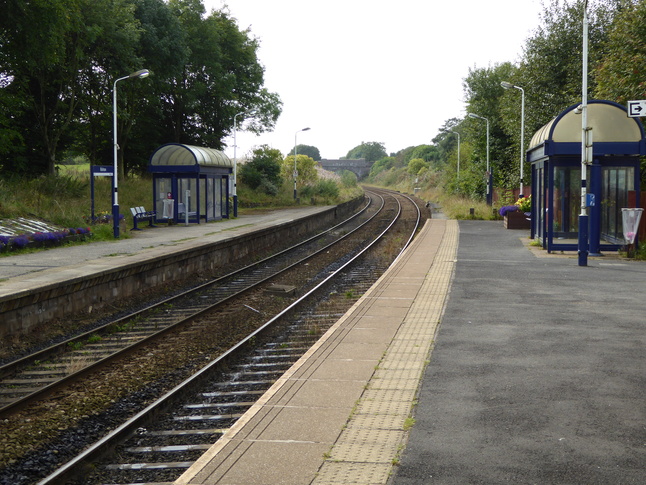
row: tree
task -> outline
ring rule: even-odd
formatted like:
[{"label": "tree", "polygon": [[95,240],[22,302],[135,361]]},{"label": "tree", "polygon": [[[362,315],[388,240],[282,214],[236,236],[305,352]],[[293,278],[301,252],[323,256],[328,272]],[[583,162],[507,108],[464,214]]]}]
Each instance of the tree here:
[{"label": "tree", "polygon": [[[78,109],[70,127],[71,146],[74,151],[82,153],[94,164],[107,164],[113,161],[113,89],[115,80],[128,75],[144,67],[144,61],[138,53],[140,49],[141,35],[144,31],[135,16],[136,6],[131,0],[110,0],[98,2],[90,2],[90,7],[84,10],[85,23],[95,26],[97,33],[89,53],[88,61],[81,68],[81,81],[78,92]],[[119,148],[117,152],[119,174],[120,178],[127,172],[124,156],[132,128],[138,120],[142,119],[144,114],[143,106],[148,98],[146,86],[150,83],[151,77],[144,82],[136,81],[123,81],[117,85],[117,144]],[[151,152],[147,151],[146,161]]]},{"label": "tree", "polygon": [[[513,180],[514,169],[510,148],[510,138],[501,126],[500,100],[505,92],[500,83],[510,78],[516,68],[510,63],[503,63],[492,67],[477,69],[470,69],[469,74],[463,83],[468,112],[489,120],[489,151],[490,167],[494,175],[494,186],[509,186]],[[487,132],[486,121],[479,119],[468,118],[463,124],[466,137],[474,142],[476,153],[482,163],[483,178],[486,170],[487,146],[486,148]]]},{"label": "tree", "polygon": [[429,163],[420,158],[414,158],[409,161],[407,169],[408,173],[412,175],[416,175],[420,173],[420,170],[424,169],[428,169],[430,167]]},{"label": "tree", "polygon": [[348,159],[364,159],[369,162],[379,160],[379,159],[387,156],[384,144],[379,142],[361,142],[363,143],[349,151],[346,157]]},{"label": "tree", "polygon": [[[580,0],[573,2],[561,2],[557,0],[553,0],[544,7],[540,25],[526,43],[517,76],[508,80],[525,88],[527,113],[526,124],[531,134],[560,113],[565,108],[581,100],[582,70],[582,23],[584,2]],[[604,46],[608,31],[619,4],[626,3],[621,0],[607,0],[603,2],[589,2],[588,8],[589,26],[589,70],[591,74],[604,58]],[[589,95],[596,90],[595,78],[591,76],[589,80]]]},{"label": "tree", "polygon": [[[301,188],[304,186],[314,183],[318,178],[318,174],[316,170],[316,163],[310,156],[298,154],[296,158],[297,178],[297,188]],[[285,181],[293,180],[294,166],[294,155],[289,155],[283,161],[281,167],[281,175]]]},{"label": "tree", "polygon": [[3,168],[15,172],[21,171],[36,175],[42,173],[54,174],[57,152],[70,144],[69,129],[78,114],[78,107],[89,72],[101,71],[106,67],[96,62],[95,52],[102,45],[114,46],[112,39],[117,31],[121,36],[119,47],[112,52],[111,58],[115,61],[128,57],[137,33],[133,20],[126,5],[120,0],[97,2],[90,0],[35,0],[28,2],[14,0],[9,3],[0,35],[2,46],[0,77],[7,83],[2,101],[17,103],[25,108],[14,120],[14,126],[23,133],[23,146],[18,147],[19,165],[12,160],[13,149],[3,164]]},{"label": "tree", "polygon": [[397,161],[395,157],[389,157],[385,156],[377,161],[373,164],[370,170],[370,177],[373,177],[383,171],[389,170],[394,167]]},{"label": "tree", "polygon": [[274,195],[281,184],[281,164],[283,160],[283,156],[279,150],[263,145],[253,150],[251,160],[241,167],[240,174],[243,182],[252,189],[263,188],[265,192]]},{"label": "tree", "polygon": [[240,31],[236,23],[225,10],[213,11],[203,19],[204,7],[200,0],[170,0],[169,4],[177,16],[186,34],[189,56],[183,68],[182,74],[170,82],[168,94],[163,107],[168,126],[167,137],[175,142],[208,146],[219,149],[223,148],[223,140],[232,130],[234,116],[240,112],[246,112],[251,120],[247,129],[256,132],[273,129],[281,110],[281,101],[277,94],[271,93],[262,87],[264,80],[264,70],[257,58],[258,41],[250,37],[249,31]]},{"label": "tree", "polygon": [[[299,144],[296,146],[297,154],[301,154],[306,155],[310,157],[317,162],[321,160],[321,156],[318,148],[313,146]],[[291,150],[290,154],[294,155],[294,150]]]},{"label": "tree", "polygon": [[596,97],[610,100],[623,104],[632,99],[646,99],[646,81],[645,77],[646,69],[646,2],[638,2],[635,4],[629,3],[619,10],[609,30],[608,37],[603,49],[605,54],[603,59],[598,65],[595,72],[595,78],[597,83],[595,91]]}]

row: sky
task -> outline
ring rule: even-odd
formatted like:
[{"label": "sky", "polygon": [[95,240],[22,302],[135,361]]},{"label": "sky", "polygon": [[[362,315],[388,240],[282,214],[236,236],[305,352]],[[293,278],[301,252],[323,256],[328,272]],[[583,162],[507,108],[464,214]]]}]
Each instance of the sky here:
[{"label": "sky", "polygon": [[257,136],[244,131],[244,123],[240,124],[236,133],[235,154],[233,137],[227,138],[225,153],[230,157],[244,158],[253,147],[265,144],[278,149],[285,155],[293,149],[295,143],[317,147],[323,159],[339,159],[362,142],[381,142],[389,154],[413,146],[430,143],[447,120],[466,116],[462,83],[472,68],[485,68],[504,62],[518,62],[526,40],[540,24],[541,0],[274,0],[202,0],[208,12],[226,6],[241,30],[248,29],[259,41],[258,59],[265,69],[265,88],[280,95],[284,108],[274,131]]}]

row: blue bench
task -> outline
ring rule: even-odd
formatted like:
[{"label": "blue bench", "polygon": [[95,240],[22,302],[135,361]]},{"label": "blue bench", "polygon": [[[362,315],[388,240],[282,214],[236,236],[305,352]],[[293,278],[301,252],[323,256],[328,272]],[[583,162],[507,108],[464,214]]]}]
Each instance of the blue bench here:
[{"label": "blue bench", "polygon": [[130,208],[133,218],[133,228],[130,230],[142,230],[138,226],[138,222],[144,220],[148,221],[150,227],[157,227],[153,223],[153,219],[156,214],[156,211],[146,211],[143,206],[139,206],[141,207]]}]

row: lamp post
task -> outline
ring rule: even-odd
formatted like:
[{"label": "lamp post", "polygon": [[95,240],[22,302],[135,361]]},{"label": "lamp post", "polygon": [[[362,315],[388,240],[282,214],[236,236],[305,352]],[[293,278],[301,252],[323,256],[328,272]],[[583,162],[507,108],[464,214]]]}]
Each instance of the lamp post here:
[{"label": "lamp post", "polygon": [[468,116],[472,118],[480,119],[486,121],[486,131],[487,129],[486,138],[486,162],[487,180],[487,184],[486,201],[488,205],[492,205],[491,194],[491,189],[490,185],[491,177],[490,173],[489,150],[489,119],[475,114],[473,113],[469,113]]},{"label": "lamp post", "polygon": [[588,242],[589,231],[588,227],[587,196],[587,164],[592,160],[588,160],[588,136],[587,115],[588,65],[588,24],[587,7],[588,1],[586,0],[584,4],[583,23],[582,67],[582,101],[580,107],[582,118],[581,163],[581,192],[580,211],[578,229],[578,266],[587,266],[588,254],[589,247]]},{"label": "lamp post", "polygon": [[501,82],[501,86],[506,89],[516,89],[520,90],[521,94],[521,127],[520,150],[520,181],[519,198],[524,197],[523,179],[524,177],[524,134],[525,112],[525,93],[523,88],[519,86],[518,86],[505,81]]},{"label": "lamp post", "polygon": [[233,213],[234,217],[238,217],[238,211],[237,188],[237,158],[236,154],[237,146],[236,138],[237,126],[237,117],[240,115],[245,114],[245,112],[240,112],[234,115],[234,160],[233,183],[233,191],[232,195],[233,199]]},{"label": "lamp post", "polygon": [[119,237],[119,215],[118,192],[118,152],[117,129],[117,83],[120,81],[133,78],[145,78],[150,74],[147,69],[143,69],[115,80],[113,86],[113,148],[113,186],[112,201],[113,207],[112,211],[113,221],[113,235],[115,239]]},{"label": "lamp post", "polygon": [[294,170],[293,174],[294,182],[294,200],[297,200],[297,178],[298,174],[297,169],[297,134],[300,132],[307,131],[311,128],[307,127],[297,131],[295,134],[294,158]]},{"label": "lamp post", "polygon": [[459,180],[460,172],[460,135],[458,132],[454,131],[450,131],[450,133],[456,134],[458,143],[457,150],[457,177]]}]

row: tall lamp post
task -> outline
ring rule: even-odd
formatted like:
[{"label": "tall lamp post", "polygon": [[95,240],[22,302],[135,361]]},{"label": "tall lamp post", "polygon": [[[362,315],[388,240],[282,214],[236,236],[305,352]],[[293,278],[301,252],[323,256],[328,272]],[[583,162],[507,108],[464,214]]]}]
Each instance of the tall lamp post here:
[{"label": "tall lamp post", "polygon": [[148,69],[143,69],[115,80],[113,86],[113,148],[113,187],[112,200],[113,208],[112,212],[113,220],[113,234],[114,238],[119,238],[119,215],[118,192],[118,152],[117,129],[117,83],[120,81],[133,78],[144,78],[150,75]]},{"label": "tall lamp post", "polygon": [[238,211],[237,188],[237,158],[236,154],[237,146],[236,138],[237,126],[237,117],[246,113],[244,112],[240,112],[234,115],[234,160],[233,183],[233,191],[232,195],[233,199],[233,213],[234,217],[238,217]]},{"label": "tall lamp post", "polygon": [[587,266],[589,246],[588,240],[589,236],[587,202],[587,168],[589,160],[588,140],[589,136],[587,123],[588,85],[588,24],[587,7],[588,1],[586,0],[584,4],[583,25],[582,68],[582,102],[579,108],[582,116],[581,165],[581,191],[580,212],[578,224],[578,266]]},{"label": "tall lamp post", "polygon": [[521,94],[521,122],[520,155],[520,181],[519,198],[524,197],[523,179],[524,177],[524,134],[525,112],[525,93],[523,88],[519,86],[518,86],[505,81],[501,82],[501,86],[506,89],[516,89],[520,90]]},{"label": "tall lamp post", "polygon": [[298,174],[297,169],[297,134],[300,132],[307,131],[311,128],[307,127],[297,131],[295,134],[294,158],[294,170],[293,174],[294,182],[294,200],[297,200],[297,178]]},{"label": "tall lamp post", "polygon": [[468,116],[472,118],[479,119],[486,121],[486,162],[487,180],[487,184],[486,201],[488,205],[492,205],[491,189],[490,185],[491,179],[490,169],[489,152],[489,131],[490,133],[489,124],[489,119],[475,114],[473,113],[469,113]]},{"label": "tall lamp post", "polygon": [[457,177],[459,180],[460,172],[460,135],[458,132],[454,131],[450,131],[450,133],[456,134],[458,143],[457,148]]}]

